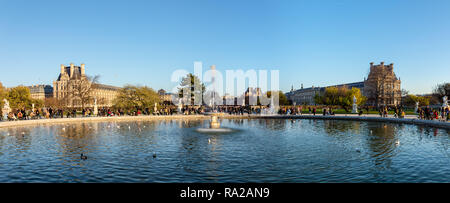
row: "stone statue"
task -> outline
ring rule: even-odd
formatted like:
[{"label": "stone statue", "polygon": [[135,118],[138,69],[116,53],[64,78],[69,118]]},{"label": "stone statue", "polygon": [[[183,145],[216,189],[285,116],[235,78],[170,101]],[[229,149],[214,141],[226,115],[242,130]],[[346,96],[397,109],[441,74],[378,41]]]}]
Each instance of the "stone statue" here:
[{"label": "stone statue", "polygon": [[183,107],[182,100],[180,97],[178,100],[178,114],[182,114],[181,113]]},{"label": "stone statue", "polygon": [[98,115],[98,111],[97,100],[98,99],[94,98],[94,113],[93,111],[94,116],[97,116]]},{"label": "stone statue", "polygon": [[358,108],[357,110],[358,105],[356,104],[357,100],[356,96],[353,96],[353,102],[352,109],[352,113],[358,113]]},{"label": "stone statue", "polygon": [[2,109],[3,119],[6,120],[8,119],[8,116],[11,111],[10,104],[9,106],[9,101],[6,99],[2,100],[4,101],[4,105]]},{"label": "stone statue", "polygon": [[419,102],[416,102],[415,104],[415,108],[414,112],[416,112],[416,114],[419,108]]},{"label": "stone statue", "polygon": [[448,98],[449,97],[445,96],[443,98],[443,104],[442,105],[443,107],[447,107],[448,105]]}]

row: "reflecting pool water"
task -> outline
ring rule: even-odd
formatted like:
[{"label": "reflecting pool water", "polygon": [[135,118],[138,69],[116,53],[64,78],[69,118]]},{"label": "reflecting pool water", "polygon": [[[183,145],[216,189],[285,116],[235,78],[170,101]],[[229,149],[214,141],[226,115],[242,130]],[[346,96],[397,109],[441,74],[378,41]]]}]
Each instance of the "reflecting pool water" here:
[{"label": "reflecting pool water", "polygon": [[[410,125],[344,121],[261,119],[225,119],[220,122],[222,126],[234,129],[234,133],[224,134],[202,134],[195,130],[200,127],[207,127],[210,121],[184,121],[178,120],[88,123],[53,125],[0,129],[0,182],[277,182],[450,182],[450,138],[447,130]],[[81,153],[87,156],[86,161],[80,158]]]}]

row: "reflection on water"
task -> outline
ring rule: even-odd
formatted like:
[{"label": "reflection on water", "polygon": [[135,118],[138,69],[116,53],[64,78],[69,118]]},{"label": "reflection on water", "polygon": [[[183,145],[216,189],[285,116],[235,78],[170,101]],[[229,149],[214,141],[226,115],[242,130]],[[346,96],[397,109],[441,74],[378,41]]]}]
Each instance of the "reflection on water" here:
[{"label": "reflection on water", "polygon": [[[191,121],[185,120],[172,120],[125,122],[84,123],[0,129],[0,182],[450,182],[450,139],[448,131],[420,126],[371,122],[352,122],[346,121],[274,119],[222,119],[222,126],[237,130],[229,134],[203,134],[195,132],[197,128],[209,126],[208,120]],[[81,152],[87,156],[87,160],[80,160]]]}]

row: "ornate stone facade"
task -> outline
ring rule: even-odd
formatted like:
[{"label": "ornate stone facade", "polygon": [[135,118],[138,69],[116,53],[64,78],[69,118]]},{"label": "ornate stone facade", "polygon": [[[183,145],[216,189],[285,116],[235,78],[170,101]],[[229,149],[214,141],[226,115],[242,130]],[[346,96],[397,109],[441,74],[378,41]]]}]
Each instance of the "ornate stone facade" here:
[{"label": "ornate stone facade", "polygon": [[[85,73],[85,65],[81,63],[81,66],[75,66],[71,62],[70,66],[60,65],[60,73],[57,80],[53,82],[53,97],[59,100],[64,100],[68,103],[66,105],[70,107],[81,107],[81,99],[76,97],[73,93],[76,87],[79,92],[85,91],[90,92],[90,97],[92,98],[96,98],[99,107],[109,107],[113,105],[113,101],[116,97],[120,88],[112,86],[100,84],[96,84],[93,86],[91,91],[87,91],[92,84],[88,79]],[[94,101],[92,99],[84,106],[89,107],[93,107]]]},{"label": "ornate stone facade", "polygon": [[366,105],[375,106],[396,106],[401,104],[401,79],[397,78],[393,70],[393,64],[385,65],[383,61],[379,65],[375,65],[372,61],[370,64],[370,72],[367,79],[364,82],[364,93],[363,95],[367,97]]},{"label": "ornate stone facade", "polygon": [[[378,65],[374,65],[374,63],[370,63],[370,72],[367,78],[363,82],[359,82],[336,85],[328,86],[329,87],[340,87],[344,86],[348,88],[352,88],[355,87],[360,89],[363,96],[367,97],[366,105],[373,106],[396,106],[401,104],[401,80],[397,78],[393,70],[393,64],[385,65],[383,61]],[[303,104],[310,105],[314,105],[315,103],[314,98],[316,94],[322,94],[325,90],[326,87],[313,87],[304,89],[302,84],[302,88],[297,90],[292,90],[286,94],[289,100],[299,105]]]}]

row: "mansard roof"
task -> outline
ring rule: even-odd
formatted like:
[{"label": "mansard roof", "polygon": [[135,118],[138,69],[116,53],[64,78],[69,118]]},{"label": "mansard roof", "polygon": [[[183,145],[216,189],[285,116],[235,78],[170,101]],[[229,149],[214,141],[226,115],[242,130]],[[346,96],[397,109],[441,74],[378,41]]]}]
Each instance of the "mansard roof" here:
[{"label": "mansard roof", "polygon": [[[74,66],[74,70],[73,75],[69,78],[72,79],[80,79],[82,75],[81,72],[81,67],[79,66]],[[67,74],[67,76],[70,76],[70,66],[65,66],[64,69],[64,73],[60,73],[58,77],[57,81],[60,81],[63,74]]]}]

